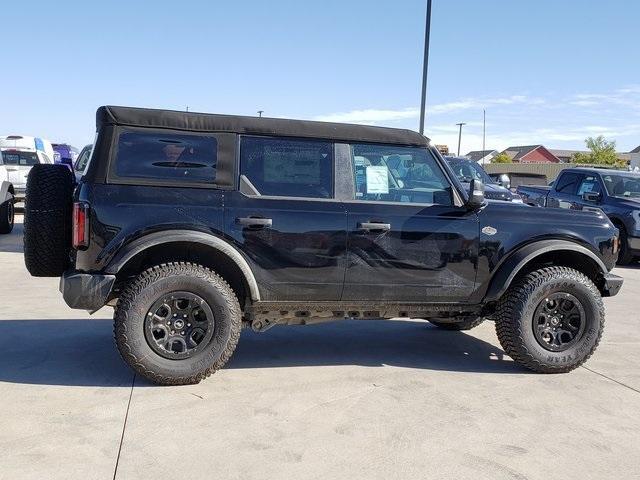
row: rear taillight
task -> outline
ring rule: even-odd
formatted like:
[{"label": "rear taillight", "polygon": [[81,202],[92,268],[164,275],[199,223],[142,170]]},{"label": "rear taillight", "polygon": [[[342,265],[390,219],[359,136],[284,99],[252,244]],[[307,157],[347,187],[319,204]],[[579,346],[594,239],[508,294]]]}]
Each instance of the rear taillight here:
[{"label": "rear taillight", "polygon": [[73,215],[72,238],[72,244],[74,249],[83,249],[89,246],[89,208],[88,204],[81,202],[75,202],[73,205]]}]

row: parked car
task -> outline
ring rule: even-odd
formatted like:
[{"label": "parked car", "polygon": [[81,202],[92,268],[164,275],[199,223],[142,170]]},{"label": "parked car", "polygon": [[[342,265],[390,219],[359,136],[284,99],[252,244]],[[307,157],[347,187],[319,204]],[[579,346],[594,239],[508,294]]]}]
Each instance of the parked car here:
[{"label": "parked car", "polygon": [[79,153],[77,149],[69,144],[61,143],[54,143],[52,145],[54,152],[54,163],[66,164],[69,168],[73,168]]},{"label": "parked car", "polygon": [[544,185],[548,184],[547,176],[543,174],[527,173],[520,173],[522,172],[514,173],[493,173],[488,175],[500,185],[511,190],[514,193],[520,185]]},{"label": "parked car", "polygon": [[13,230],[14,222],[14,201],[15,190],[13,185],[9,180],[9,174],[3,160],[2,152],[0,150],[0,234],[8,234]]},{"label": "parked car", "polygon": [[549,186],[519,186],[517,191],[526,203],[531,205],[576,210],[592,210],[603,211],[620,231],[620,246],[619,263],[623,265],[630,263],[640,255],[640,174],[618,170],[579,167],[563,170],[556,180]]},{"label": "parked car", "polygon": [[468,188],[471,181],[475,179],[483,182],[485,189],[484,195],[486,199],[508,201],[515,203],[523,203],[520,197],[512,192],[506,187],[500,185],[491,178],[478,163],[467,158],[447,156],[444,157],[448,164],[465,188]]},{"label": "parked car", "polygon": [[27,176],[33,165],[41,163],[44,164],[52,164],[54,152],[51,143],[41,138],[17,135],[0,136],[0,149],[3,155],[3,163],[8,175],[8,181],[12,183],[15,191],[15,198],[16,202],[20,202],[24,201]]},{"label": "parked car", "polygon": [[78,182],[83,175],[89,161],[93,148],[93,144],[88,144],[81,150],[78,156],[73,168],[75,177]]},{"label": "parked car", "polygon": [[498,337],[505,352],[522,365],[540,373],[567,372],[586,361],[597,347],[604,325],[603,297],[617,294],[624,280],[610,272],[617,258],[618,231],[602,213],[527,208],[507,202],[485,202],[483,183],[473,178],[466,190],[428,139],[415,132],[370,126],[102,106],[97,113],[97,139],[89,163],[77,186],[70,171],[59,165],[36,165],[29,175],[24,247],[26,267],[33,276],[59,276],[62,295],[69,307],[94,311],[106,305],[115,306],[115,340],[122,357],[138,374],[163,385],[196,383],[225,365],[237,345],[242,324],[260,333],[278,324],[304,324],[342,319],[423,318],[446,330],[466,330],[488,318],[495,320]]}]

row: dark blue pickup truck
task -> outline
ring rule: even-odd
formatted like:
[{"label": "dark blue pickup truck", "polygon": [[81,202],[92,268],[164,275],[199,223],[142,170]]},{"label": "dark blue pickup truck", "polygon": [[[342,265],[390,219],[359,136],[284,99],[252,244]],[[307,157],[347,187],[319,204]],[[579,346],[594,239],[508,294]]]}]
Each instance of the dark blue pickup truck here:
[{"label": "dark blue pickup truck", "polygon": [[552,186],[519,186],[517,192],[526,204],[537,206],[561,208],[576,210],[602,210],[620,231],[620,247],[619,264],[628,264],[640,255],[640,174],[625,171],[593,168],[573,168],[563,170]]}]

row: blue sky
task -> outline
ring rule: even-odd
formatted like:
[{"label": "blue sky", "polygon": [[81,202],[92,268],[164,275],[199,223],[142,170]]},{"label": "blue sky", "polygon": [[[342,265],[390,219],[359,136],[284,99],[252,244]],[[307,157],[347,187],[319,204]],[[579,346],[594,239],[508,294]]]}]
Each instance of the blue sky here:
[{"label": "blue sky", "polygon": [[[93,139],[95,110],[99,105],[113,104],[252,115],[261,108],[269,116],[346,121],[417,129],[424,27],[425,0],[229,1],[78,1],[40,2],[25,0],[3,4],[0,31],[3,73],[0,77],[0,135],[14,133],[37,135],[82,146]],[[558,148],[582,148],[585,136],[603,134],[625,151],[640,145],[640,65],[638,61],[640,2],[625,0],[541,0],[534,2],[506,0],[433,0],[426,134],[435,142],[457,147],[457,122],[465,122],[461,152],[482,147],[482,108],[487,109],[487,147],[501,149],[510,145],[539,143]]]}]

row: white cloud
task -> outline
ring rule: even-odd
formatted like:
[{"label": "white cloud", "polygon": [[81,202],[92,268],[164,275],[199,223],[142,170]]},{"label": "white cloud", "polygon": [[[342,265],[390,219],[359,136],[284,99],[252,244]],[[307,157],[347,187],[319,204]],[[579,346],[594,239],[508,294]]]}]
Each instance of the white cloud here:
[{"label": "white cloud", "polygon": [[[399,109],[361,109],[315,116],[313,120],[335,122],[354,123],[375,125],[402,120],[419,118],[420,110],[416,106]],[[472,109],[481,109],[495,106],[521,104],[542,105],[544,100],[537,98],[532,98],[522,95],[513,95],[508,97],[488,98],[467,98],[447,103],[427,105],[427,116],[438,115]]]},{"label": "white cloud", "polygon": [[610,92],[587,93],[575,94],[569,102],[571,105],[582,106],[615,105],[619,107],[629,107],[633,109],[640,109],[640,85],[632,85],[622,88],[616,89]]},{"label": "white cloud", "polygon": [[[458,132],[457,122],[466,121],[463,131],[461,153],[482,148],[482,109],[486,107],[489,121],[487,125],[486,148],[503,149],[512,145],[544,144],[550,148],[583,148],[585,137],[603,135],[610,140],[617,140],[620,152],[636,147],[640,142],[640,85],[630,85],[607,92],[587,92],[563,95],[554,94],[545,99],[527,95],[515,95],[496,97],[463,98],[441,104],[427,104],[426,133],[434,143],[447,145],[457,150]],[[315,120],[394,126],[417,129],[419,110],[416,106],[396,109],[381,109],[369,108],[317,116]]]},{"label": "white cloud", "polygon": [[513,96],[501,98],[469,98],[447,103],[428,106],[427,111],[427,115],[435,115],[457,111],[472,109],[481,109],[494,106],[519,104],[531,102],[538,104],[543,101],[540,99],[530,99],[523,95],[513,95]]},{"label": "white cloud", "polygon": [[325,115],[320,115],[313,118],[314,120],[332,122],[356,123],[363,124],[378,124],[393,121],[417,118],[419,115],[419,108],[405,108],[398,110],[371,109],[355,110],[347,112],[336,113]]}]

